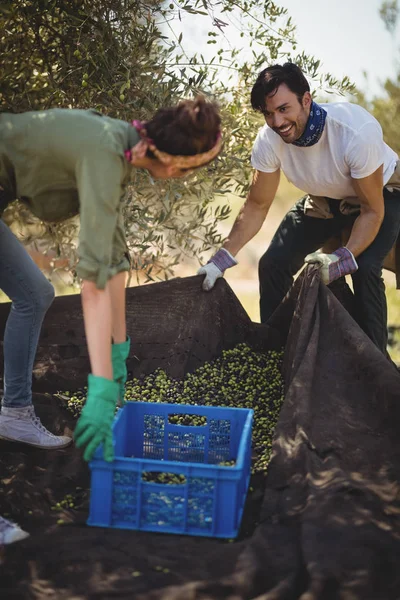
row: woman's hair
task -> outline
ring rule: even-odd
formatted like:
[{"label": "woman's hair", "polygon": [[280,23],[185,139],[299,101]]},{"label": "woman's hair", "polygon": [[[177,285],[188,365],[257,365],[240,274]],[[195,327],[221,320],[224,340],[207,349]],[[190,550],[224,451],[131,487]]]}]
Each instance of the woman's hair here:
[{"label": "woman's hair", "polygon": [[300,104],[305,92],[310,91],[308,81],[299,67],[293,63],[288,62],[283,65],[273,65],[265,69],[259,74],[251,92],[251,103],[254,110],[261,112],[265,112],[265,107],[266,97],[273,93],[282,83],[286,84],[289,89],[296,95]]},{"label": "woman's hair", "polygon": [[145,123],[146,134],[154,143],[158,150],[174,155],[194,155],[206,152],[215,146],[219,134],[221,122],[218,107],[215,103],[206,101],[204,97],[200,96],[193,100],[184,100],[174,107],[159,109],[151,119]]}]

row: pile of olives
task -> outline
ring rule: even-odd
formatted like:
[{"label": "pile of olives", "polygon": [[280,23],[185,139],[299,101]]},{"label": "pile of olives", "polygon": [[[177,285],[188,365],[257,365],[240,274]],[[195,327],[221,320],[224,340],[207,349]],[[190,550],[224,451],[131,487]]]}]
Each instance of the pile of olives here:
[{"label": "pile of olives", "polygon": [[[223,351],[220,357],[203,365],[194,372],[188,374],[181,380],[170,378],[165,371],[159,369],[148,375],[129,380],[126,385],[125,401],[160,402],[178,404],[235,407],[254,409],[254,416],[252,442],[252,473],[266,470],[270,459],[273,434],[283,401],[283,384],[281,372],[283,351],[274,351],[256,352],[245,344],[239,344],[234,349]],[[86,388],[75,393],[64,392],[56,395],[74,416],[79,416],[86,397]],[[205,418],[201,416],[187,415],[174,415],[175,423],[185,425],[201,425]]]}]

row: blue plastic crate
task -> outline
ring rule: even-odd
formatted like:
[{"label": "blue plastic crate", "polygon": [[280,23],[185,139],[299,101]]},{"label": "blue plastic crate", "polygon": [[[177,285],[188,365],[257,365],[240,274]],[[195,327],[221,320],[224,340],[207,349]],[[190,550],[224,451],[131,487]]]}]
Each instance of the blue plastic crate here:
[{"label": "blue plastic crate", "polygon": [[[113,425],[115,459],[111,464],[102,460],[100,447],[89,465],[91,470],[91,491],[89,525],[96,526],[214,537],[234,538],[237,534],[240,524],[250,477],[251,447],[251,436],[253,411],[246,409],[135,402],[129,402],[118,413]],[[186,424],[194,419],[192,415],[202,418],[202,424]],[[220,466],[220,462],[235,461],[234,466]],[[176,424],[177,419],[184,419],[185,424]]]}]

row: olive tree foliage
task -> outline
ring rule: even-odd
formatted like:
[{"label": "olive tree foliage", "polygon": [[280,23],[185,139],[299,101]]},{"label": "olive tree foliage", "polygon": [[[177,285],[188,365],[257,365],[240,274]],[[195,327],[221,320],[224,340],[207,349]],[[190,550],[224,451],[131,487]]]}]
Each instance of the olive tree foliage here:
[{"label": "olive tree foliage", "polygon": [[[400,155],[400,136],[399,138],[400,127],[400,45],[397,49],[398,56],[397,59],[399,67],[397,74],[393,79],[387,79],[384,83],[382,96],[376,97],[368,101],[365,95],[362,91],[357,90],[357,101],[370,111],[374,115],[381,125],[386,143],[395,151]],[[400,5],[398,0],[392,0],[383,3],[379,11],[382,19],[388,32],[392,35],[394,40],[400,40],[399,36],[396,35],[400,25]]]},{"label": "olive tree foliage", "polygon": [[393,35],[396,29],[397,23],[398,18],[400,13],[400,7],[397,0],[388,0],[382,3],[379,13],[384,23],[387,30]]},{"label": "olive tree foliage", "polygon": [[[215,196],[223,197],[233,193],[245,197],[250,181],[250,151],[261,120],[250,108],[249,98],[251,87],[259,71],[269,64],[291,60],[303,68],[316,89],[346,93],[352,87],[348,77],[339,82],[332,74],[320,72],[321,66],[317,59],[296,51],[295,27],[285,9],[269,0],[174,0],[167,2],[143,0],[2,0],[0,7],[0,52],[2,59],[0,83],[0,110],[17,112],[55,107],[76,108],[94,108],[109,116],[129,120],[136,118],[146,120],[160,107],[173,105],[183,98],[193,97],[200,93],[219,103],[223,122],[224,150],[214,163],[183,180],[157,182],[146,172],[137,170],[130,187],[126,213],[126,225],[133,268],[137,271],[145,271],[149,279],[170,277],[175,265],[185,256],[198,258],[221,242],[217,224],[229,215],[229,206],[213,202]],[[77,220],[55,225],[41,223],[31,219],[16,205],[11,205],[5,218],[10,220],[22,219],[25,241],[44,240],[44,248],[55,248],[58,254],[69,256],[74,262],[77,227]],[[206,39],[204,45],[193,40],[193,30],[187,26],[188,19]]]}]

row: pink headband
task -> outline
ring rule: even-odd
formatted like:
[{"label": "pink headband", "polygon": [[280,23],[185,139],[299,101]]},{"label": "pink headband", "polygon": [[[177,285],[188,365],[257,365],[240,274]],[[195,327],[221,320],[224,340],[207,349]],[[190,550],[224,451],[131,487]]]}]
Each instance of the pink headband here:
[{"label": "pink headband", "polygon": [[137,130],[142,138],[140,142],[130,150],[125,151],[125,156],[130,163],[133,158],[142,158],[146,155],[147,149],[151,150],[159,161],[168,166],[172,165],[184,169],[193,169],[206,164],[215,158],[219,153],[222,147],[222,136],[220,131],[218,131],[216,142],[214,146],[208,151],[203,153],[192,155],[174,155],[158,150],[152,139],[148,138],[144,123],[135,119],[132,124]]}]

